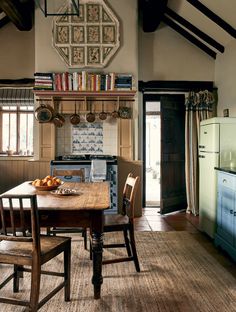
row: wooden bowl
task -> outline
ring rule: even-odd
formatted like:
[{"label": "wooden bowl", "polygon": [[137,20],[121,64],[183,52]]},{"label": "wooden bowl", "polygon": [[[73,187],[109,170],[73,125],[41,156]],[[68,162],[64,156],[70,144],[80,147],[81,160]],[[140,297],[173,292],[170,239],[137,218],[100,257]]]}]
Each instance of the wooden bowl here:
[{"label": "wooden bowl", "polygon": [[49,191],[56,190],[62,183],[58,185],[46,186],[36,186],[32,185],[32,182],[30,183],[36,190],[41,191]]}]

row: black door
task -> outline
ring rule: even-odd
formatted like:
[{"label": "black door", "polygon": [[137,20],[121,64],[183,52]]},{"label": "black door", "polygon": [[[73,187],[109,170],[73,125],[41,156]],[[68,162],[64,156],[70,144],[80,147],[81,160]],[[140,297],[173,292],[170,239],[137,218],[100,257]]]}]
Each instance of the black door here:
[{"label": "black door", "polygon": [[185,178],[185,107],[184,103],[185,99],[184,95],[164,95],[160,97],[161,107],[161,193],[160,212],[163,214],[179,210],[186,209],[187,205],[186,197]]}]

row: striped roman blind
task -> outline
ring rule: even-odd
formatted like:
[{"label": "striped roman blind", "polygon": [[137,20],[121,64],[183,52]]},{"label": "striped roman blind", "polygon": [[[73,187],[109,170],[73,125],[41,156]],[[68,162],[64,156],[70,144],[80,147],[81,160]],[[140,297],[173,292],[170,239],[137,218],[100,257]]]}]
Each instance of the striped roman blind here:
[{"label": "striped roman blind", "polygon": [[0,106],[34,106],[34,99],[33,88],[0,88]]}]

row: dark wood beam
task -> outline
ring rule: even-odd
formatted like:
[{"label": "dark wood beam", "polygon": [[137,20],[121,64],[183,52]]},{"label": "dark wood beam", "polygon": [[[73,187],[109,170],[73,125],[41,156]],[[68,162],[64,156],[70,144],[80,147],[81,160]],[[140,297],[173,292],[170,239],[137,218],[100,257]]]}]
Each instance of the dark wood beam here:
[{"label": "dark wood beam", "polygon": [[142,27],[144,32],[153,32],[156,30],[160,23],[162,19],[162,17],[166,8],[168,0],[138,0],[138,7],[140,15],[140,19],[142,22]]},{"label": "dark wood beam", "polygon": [[21,0],[1,0],[0,3],[0,8],[10,19],[16,26],[19,30],[26,31],[27,31],[31,30],[33,25],[34,7],[34,2],[31,0],[19,1]]},{"label": "dark wood beam", "polygon": [[204,90],[213,91],[214,87],[214,83],[211,81],[169,81],[156,80],[152,81],[146,81],[148,82],[143,81],[139,81],[138,84],[138,88],[140,92],[157,91],[169,91],[184,92],[188,92],[191,90],[197,91]]},{"label": "dark wood beam", "polygon": [[164,15],[163,18],[163,22],[169,26],[183,36],[188,40],[206,53],[213,58],[216,59],[216,53],[211,49],[195,37],[168,17]]},{"label": "dark wood beam", "polygon": [[1,20],[0,18],[0,28],[1,28],[9,22],[10,22],[10,20],[8,16],[4,16]]},{"label": "dark wood beam", "polygon": [[169,8],[166,8],[166,14],[173,19],[185,27],[197,36],[209,44],[216,49],[222,53],[224,52],[224,46],[219,43],[209,36],[196,27],[185,19],[173,11]]},{"label": "dark wood beam", "polygon": [[22,78],[20,79],[0,79],[0,85],[1,87],[4,86],[34,86],[34,80],[35,82],[34,78]]},{"label": "dark wood beam", "polygon": [[226,22],[220,17],[213,12],[200,2],[197,0],[187,0],[188,2],[201,12],[223,29],[233,37],[236,38],[236,29],[234,29],[231,25]]}]

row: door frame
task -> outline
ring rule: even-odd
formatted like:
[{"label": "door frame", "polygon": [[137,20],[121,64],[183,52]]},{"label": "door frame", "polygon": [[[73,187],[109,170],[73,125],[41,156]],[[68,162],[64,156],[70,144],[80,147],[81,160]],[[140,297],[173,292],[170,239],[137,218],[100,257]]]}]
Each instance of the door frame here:
[{"label": "door frame", "polygon": [[[165,97],[170,96],[182,95],[185,93],[183,92],[178,92],[152,93],[145,93],[144,91],[143,96],[143,110],[142,119],[143,139],[142,157],[143,161],[143,195],[142,204],[144,208],[146,205],[146,156],[146,102],[157,102],[161,102],[161,98],[167,96]],[[162,104],[160,103],[160,117],[162,120],[162,115],[161,110]],[[160,195],[162,192],[162,183],[160,183]],[[160,198],[160,204],[161,202],[161,198]],[[161,179],[162,181],[162,176]]]},{"label": "door frame", "polygon": [[155,102],[160,101],[161,95],[162,94],[148,94],[143,93],[143,118],[142,122],[143,136],[143,147],[142,151],[143,167],[143,193],[142,206],[145,207],[146,205],[146,102]]}]

